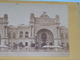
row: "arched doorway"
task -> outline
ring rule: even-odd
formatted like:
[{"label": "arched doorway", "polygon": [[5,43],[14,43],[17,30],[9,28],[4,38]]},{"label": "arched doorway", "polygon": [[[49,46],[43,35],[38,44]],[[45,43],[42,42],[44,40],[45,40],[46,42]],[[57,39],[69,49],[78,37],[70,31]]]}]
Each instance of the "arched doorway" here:
[{"label": "arched doorway", "polygon": [[39,45],[39,47],[46,45],[49,45],[52,41],[52,45],[54,42],[54,38],[53,34],[50,30],[46,29],[42,29],[38,31],[37,34],[37,40],[36,40]]},{"label": "arched doorway", "polygon": [[27,43],[26,41],[25,46],[28,46],[28,42]]}]

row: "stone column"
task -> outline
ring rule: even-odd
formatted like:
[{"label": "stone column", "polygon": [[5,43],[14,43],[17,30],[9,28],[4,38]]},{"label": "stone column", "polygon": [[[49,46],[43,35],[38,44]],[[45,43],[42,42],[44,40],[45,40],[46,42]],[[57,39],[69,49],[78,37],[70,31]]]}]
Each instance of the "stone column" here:
[{"label": "stone column", "polygon": [[56,34],[55,32],[56,37],[55,35],[54,40],[54,44],[55,46],[59,46],[60,43],[61,45],[60,33],[59,28],[58,26],[55,30]]},{"label": "stone column", "polygon": [[60,37],[60,28],[58,27],[57,26],[58,30],[57,28],[58,34],[59,39]]},{"label": "stone column", "polygon": [[1,40],[1,46],[4,46],[5,45],[6,35],[6,27],[4,25],[3,30],[3,36]]},{"label": "stone column", "polygon": [[58,51],[58,48],[62,47],[60,46],[61,42],[59,29],[60,28],[56,27],[55,32],[56,32],[56,36],[54,37],[54,41],[55,51]]},{"label": "stone column", "polygon": [[63,44],[64,42],[63,46],[65,49],[66,45],[65,33],[62,35],[64,35]]},{"label": "stone column", "polygon": [[34,26],[31,26],[31,38],[34,38]]},{"label": "stone column", "polygon": [[59,37],[58,41],[59,39],[59,43],[61,46],[61,42],[60,33],[60,28],[58,26],[58,39]]},{"label": "stone column", "polygon": [[37,41],[37,33],[35,36],[35,44]]},{"label": "stone column", "polygon": [[6,44],[8,44],[7,32],[7,26],[4,26],[3,29],[3,37],[1,37],[1,46],[4,47],[4,46],[7,47]]},{"label": "stone column", "polygon": [[7,38],[7,26],[4,26],[4,37]]},{"label": "stone column", "polygon": [[33,36],[33,26],[29,27],[31,28],[31,39]]}]

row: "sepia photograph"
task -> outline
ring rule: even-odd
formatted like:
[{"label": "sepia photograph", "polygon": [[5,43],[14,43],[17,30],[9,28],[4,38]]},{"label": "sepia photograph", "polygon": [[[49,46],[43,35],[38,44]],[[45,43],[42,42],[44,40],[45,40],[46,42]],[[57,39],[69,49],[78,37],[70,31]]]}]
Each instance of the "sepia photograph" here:
[{"label": "sepia photograph", "polygon": [[70,55],[69,44],[69,40],[68,23],[68,6],[64,4],[40,4],[24,3],[0,3],[0,56],[44,56],[61,57],[66,57]]}]

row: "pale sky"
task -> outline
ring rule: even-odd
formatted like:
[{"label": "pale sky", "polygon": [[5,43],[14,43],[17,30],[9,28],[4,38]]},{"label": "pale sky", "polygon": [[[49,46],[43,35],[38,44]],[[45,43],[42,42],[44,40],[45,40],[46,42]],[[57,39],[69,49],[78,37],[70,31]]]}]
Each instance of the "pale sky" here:
[{"label": "pale sky", "polygon": [[0,3],[0,17],[3,17],[5,15],[3,14],[8,14],[8,17],[9,25],[13,25],[16,26],[20,24],[22,24],[29,25],[30,17],[30,13],[34,13],[35,17],[40,17],[44,10],[45,12],[46,10],[46,14],[47,13],[49,17],[54,18],[55,18],[55,15],[59,15],[60,19],[61,26],[65,26],[68,27],[68,6],[67,5],[63,5],[59,4],[61,5],[57,4],[34,4],[20,3],[19,4],[13,3]]}]

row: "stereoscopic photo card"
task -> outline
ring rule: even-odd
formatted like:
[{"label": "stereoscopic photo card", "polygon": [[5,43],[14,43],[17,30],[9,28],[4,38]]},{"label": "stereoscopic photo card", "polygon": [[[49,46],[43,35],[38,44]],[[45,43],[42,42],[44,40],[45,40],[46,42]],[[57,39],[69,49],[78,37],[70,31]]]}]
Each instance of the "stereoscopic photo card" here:
[{"label": "stereoscopic photo card", "polygon": [[[25,58],[28,57],[49,57],[56,58],[54,57],[68,58],[72,57],[77,56],[78,57],[79,53],[78,54],[79,51],[80,49],[77,48],[80,41],[79,41],[78,20],[78,3],[74,3],[58,2],[36,2],[38,1],[32,2],[27,1],[29,2],[11,1],[6,1],[5,3],[3,2],[0,3],[0,56],[5,56],[9,57],[12,56],[16,57],[21,57],[25,56]],[[74,54],[77,53],[78,53],[77,55]]]}]

